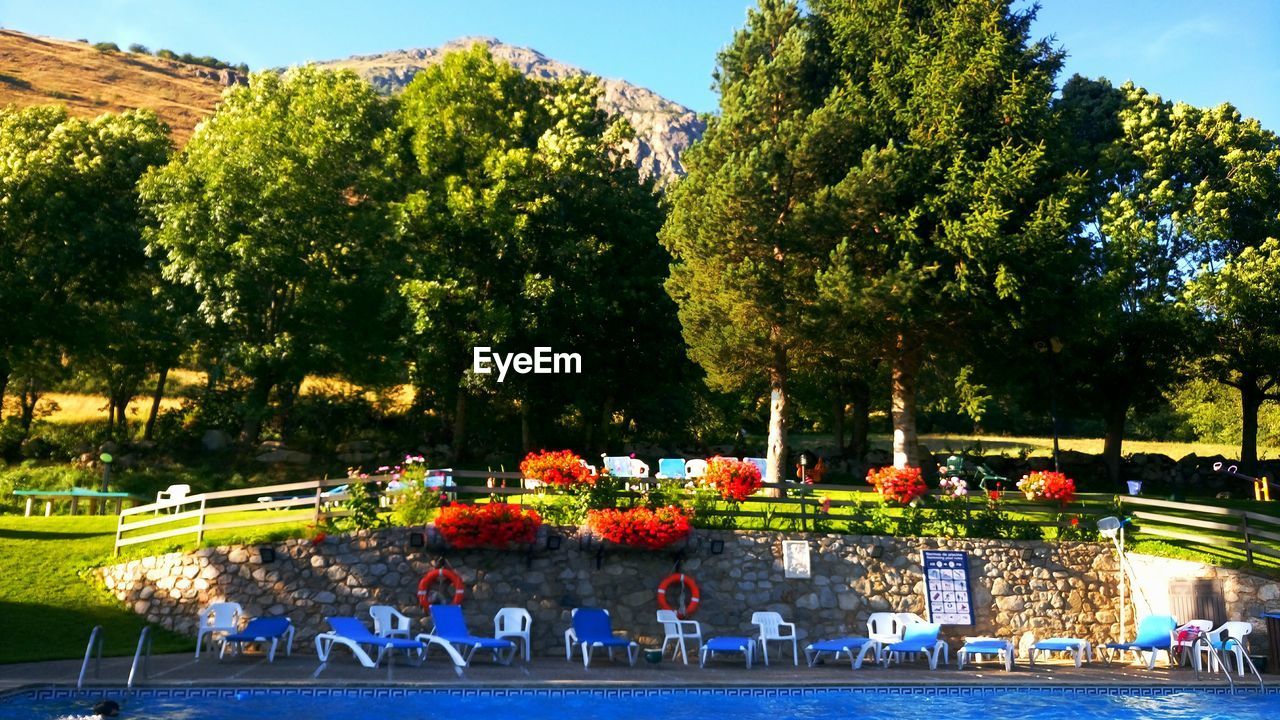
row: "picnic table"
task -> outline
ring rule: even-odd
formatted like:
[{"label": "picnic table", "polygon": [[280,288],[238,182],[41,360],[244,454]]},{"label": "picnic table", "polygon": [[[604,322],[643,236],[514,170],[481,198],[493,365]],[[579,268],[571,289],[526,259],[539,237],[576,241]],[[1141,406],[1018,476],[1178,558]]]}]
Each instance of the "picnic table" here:
[{"label": "picnic table", "polygon": [[80,488],[73,488],[69,490],[14,490],[13,495],[26,497],[25,516],[31,516],[35,499],[45,499],[45,516],[51,516],[53,499],[71,497],[71,514],[75,515],[81,498],[90,500],[90,515],[93,511],[93,506],[100,500],[104,509],[109,501],[115,500],[115,514],[120,515],[123,503],[127,498],[136,501],[144,498],[125,492],[109,492]]}]

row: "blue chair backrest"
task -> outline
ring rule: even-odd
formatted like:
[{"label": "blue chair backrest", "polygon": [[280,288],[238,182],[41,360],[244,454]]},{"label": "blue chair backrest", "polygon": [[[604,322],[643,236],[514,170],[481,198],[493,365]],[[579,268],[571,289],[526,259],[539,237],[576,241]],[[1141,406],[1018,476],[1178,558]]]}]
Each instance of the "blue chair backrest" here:
[{"label": "blue chair backrest", "polygon": [[758,468],[762,478],[767,474],[767,458],[748,457],[744,457],[743,461],[753,464]]},{"label": "blue chair backrest", "polygon": [[1176,629],[1177,625],[1176,621],[1172,616],[1164,615],[1152,615],[1142,619],[1139,624],[1134,644],[1143,645],[1168,645],[1171,641],[1170,633]]},{"label": "blue chair backrest", "polygon": [[573,615],[573,625],[575,633],[580,641],[587,641],[602,638],[611,638],[613,634],[610,616],[604,610],[596,608],[578,608]]},{"label": "blue chair backrest", "polygon": [[664,458],[659,460],[658,474],[665,478],[682,479],[685,477],[685,460],[678,458]]},{"label": "blue chair backrest", "polygon": [[280,635],[287,631],[291,624],[290,619],[283,617],[263,617],[251,619],[240,633],[246,635],[264,637],[272,637]]},{"label": "blue chair backrest", "polygon": [[930,623],[911,623],[904,626],[903,641],[904,642],[936,641],[940,631],[940,624]]},{"label": "blue chair backrest", "polygon": [[631,459],[629,456],[607,456],[603,458],[603,464],[608,474],[614,477],[632,478]]},{"label": "blue chair backrest", "polygon": [[377,638],[364,625],[360,620],[354,617],[329,617],[325,619],[337,634],[353,639],[370,637]]},{"label": "blue chair backrest", "polygon": [[443,637],[462,637],[470,635],[463,616],[461,607],[456,605],[430,605],[430,614],[435,626],[434,634]]}]

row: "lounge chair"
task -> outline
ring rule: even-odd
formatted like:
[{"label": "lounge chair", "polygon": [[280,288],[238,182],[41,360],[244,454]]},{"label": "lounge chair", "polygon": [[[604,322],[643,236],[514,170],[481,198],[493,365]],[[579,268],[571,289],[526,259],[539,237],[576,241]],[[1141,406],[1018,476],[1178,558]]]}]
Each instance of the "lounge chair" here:
[{"label": "lounge chair", "polygon": [[902,641],[886,645],[882,649],[882,658],[886,667],[894,661],[900,662],[903,654],[923,653],[929,660],[930,669],[937,669],[940,654],[945,662],[949,662],[949,646],[938,637],[941,626],[936,623],[913,623],[905,627]]},{"label": "lounge chair", "polygon": [[852,669],[859,669],[868,655],[878,659],[881,653],[882,645],[880,641],[871,638],[855,637],[845,637],[836,639],[821,641],[809,644],[804,650],[808,666],[813,667],[824,653],[833,653],[833,660],[839,660],[842,654],[848,655]]},{"label": "lounge chair", "polygon": [[675,479],[682,480],[686,478],[686,463],[683,459],[677,458],[664,458],[659,460],[658,470],[655,476],[658,479]]},{"label": "lounge chair", "polygon": [[531,633],[532,617],[526,609],[518,607],[501,608],[495,615],[494,620],[495,631],[493,636],[498,639],[509,639],[523,649],[523,658],[528,663],[531,658]]},{"label": "lounge chair", "polygon": [[1140,657],[1142,652],[1151,652],[1147,665],[1148,669],[1153,669],[1159,652],[1165,652],[1171,667],[1173,663],[1172,647],[1174,640],[1173,635],[1178,622],[1170,615],[1153,615],[1143,618],[1139,623],[1135,640],[1131,642],[1108,643],[1105,647],[1108,652],[1105,658],[1106,662],[1111,663],[1113,651],[1122,656],[1124,652],[1129,651]]},{"label": "lounge chair", "polygon": [[[1252,633],[1253,627],[1249,622],[1229,621],[1207,633],[1208,645],[1224,655],[1231,655],[1235,657],[1238,675],[1243,677],[1245,673],[1245,637]],[[1209,658],[1209,670],[1217,670],[1217,661],[1205,645],[1199,645],[1197,653],[1204,652]]]},{"label": "lounge chair", "polygon": [[[596,647],[603,647],[608,651],[608,655],[612,660],[614,648],[623,648],[627,653],[629,664],[634,665],[638,656],[638,643],[614,635],[610,617],[605,610],[594,608],[576,608],[572,614],[572,639],[581,649],[584,666],[589,668],[592,654]],[[567,641],[571,635],[566,634]]]},{"label": "lounge chair", "polygon": [[793,664],[798,665],[799,654],[796,627],[793,623],[784,622],[781,615],[776,612],[763,611],[753,613],[751,623],[759,628],[758,640],[761,646],[765,665],[769,666],[768,644],[769,641],[790,642],[793,647]]},{"label": "lounge chair", "polygon": [[412,635],[411,619],[394,608],[387,605],[374,605],[369,608],[369,612],[374,622],[374,634],[383,637],[399,637],[407,639]]},{"label": "lounge chair", "polygon": [[992,637],[974,637],[966,638],[963,647],[957,651],[957,663],[958,669],[962,670],[969,660],[978,661],[985,655],[995,656],[998,660],[1004,663],[1006,671],[1012,671],[1014,660],[1014,646],[1011,641]]},{"label": "lounge chair", "polygon": [[[326,620],[332,629],[330,632],[318,634],[315,639],[317,654],[322,663],[327,662],[335,645],[348,647],[362,666],[371,668],[378,667],[382,659],[398,649],[407,655],[414,654],[420,659],[425,651],[425,646],[421,641],[398,638],[381,637],[370,632],[360,620],[354,617],[327,617]],[[364,646],[377,649],[376,657],[370,657]]]},{"label": "lounge chair", "polygon": [[700,661],[700,667],[704,667],[709,655],[713,656],[717,653],[741,653],[745,659],[747,669],[751,668],[753,658],[755,642],[752,638],[733,636],[728,637],[718,637],[709,639],[701,648]]},{"label": "lounge chair", "polygon": [[1076,638],[1055,637],[1037,641],[1030,646],[1027,651],[1029,663],[1033,668],[1039,652],[1051,653],[1058,652],[1068,653],[1074,662],[1075,666],[1079,667],[1086,661],[1092,661],[1092,644],[1087,640]]},{"label": "lounge chair", "polygon": [[280,639],[288,637],[284,645],[286,656],[290,656],[295,631],[290,620],[284,617],[262,617],[251,619],[242,631],[225,635],[222,639],[219,660],[225,655],[228,645],[232,646],[233,653],[243,652],[244,646],[249,643],[271,643],[267,652],[268,662],[273,662]]},{"label": "lounge chair", "polygon": [[700,625],[696,620],[680,620],[675,610],[660,610],[656,610],[656,620],[663,625],[664,637],[661,648],[664,654],[669,643],[675,643],[671,657],[674,661],[677,651],[681,654],[684,664],[688,664],[686,640],[696,640],[698,646],[703,644]]},{"label": "lounge chair", "polygon": [[491,650],[495,661],[505,665],[510,664],[516,651],[516,645],[509,639],[488,638],[472,635],[468,629],[460,605],[430,605],[430,611],[434,626],[431,632],[417,635],[415,639],[425,644],[424,659],[432,646],[439,646],[445,649],[454,660],[456,666],[461,661],[461,667],[467,667],[477,650]]},{"label": "lounge chair", "polygon": [[199,659],[204,637],[210,635],[210,651],[219,634],[224,635],[237,632],[243,611],[241,605],[235,602],[216,602],[207,606],[198,612],[197,642],[195,657]]}]

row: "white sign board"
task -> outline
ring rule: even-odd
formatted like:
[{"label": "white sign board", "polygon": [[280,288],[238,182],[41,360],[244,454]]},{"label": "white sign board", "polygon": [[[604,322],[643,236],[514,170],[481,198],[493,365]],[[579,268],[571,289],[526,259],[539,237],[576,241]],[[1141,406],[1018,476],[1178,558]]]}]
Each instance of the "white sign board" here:
[{"label": "white sign board", "polygon": [[809,543],[805,541],[782,541],[783,561],[785,578],[792,579],[807,579],[811,578],[810,553]]},{"label": "white sign board", "polygon": [[925,574],[925,593],[926,607],[930,622],[942,624],[973,625],[974,621],[970,589],[968,582],[968,556],[966,552],[924,550],[922,554],[922,563]]}]

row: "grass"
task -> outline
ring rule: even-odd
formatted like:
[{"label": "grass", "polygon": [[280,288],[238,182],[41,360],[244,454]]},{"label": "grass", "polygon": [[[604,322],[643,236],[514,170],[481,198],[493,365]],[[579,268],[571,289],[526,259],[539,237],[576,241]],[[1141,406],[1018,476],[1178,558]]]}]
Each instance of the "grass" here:
[{"label": "grass", "polygon": [[[103,626],[104,655],[131,655],[145,622],[85,575],[111,555],[116,518],[111,516],[35,517],[0,516],[0,557],[4,558],[4,570],[0,577],[0,653],[0,663],[22,662],[81,657],[93,626]],[[194,641],[153,627],[155,652],[173,652],[194,649]]]}]

